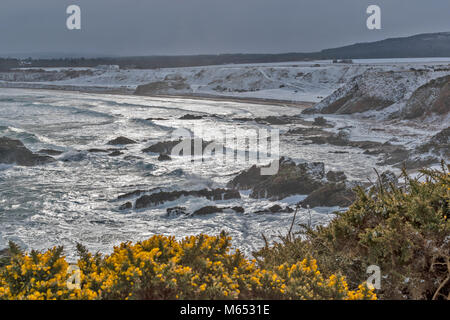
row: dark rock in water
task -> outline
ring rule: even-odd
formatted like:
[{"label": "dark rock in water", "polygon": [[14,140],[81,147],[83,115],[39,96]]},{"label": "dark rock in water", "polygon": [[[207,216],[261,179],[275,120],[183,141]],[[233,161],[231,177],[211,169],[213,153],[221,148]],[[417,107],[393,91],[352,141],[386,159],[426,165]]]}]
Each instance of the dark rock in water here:
[{"label": "dark rock in water", "polygon": [[103,149],[101,149],[94,148],[86,150],[91,153],[106,153],[110,152],[110,151]]},{"label": "dark rock in water", "polygon": [[237,206],[235,206],[231,208],[232,210],[238,213],[245,213],[245,209],[243,207]]},{"label": "dark rock in water", "polygon": [[409,151],[402,146],[394,145],[388,142],[384,143],[373,141],[353,141],[349,140],[349,133],[345,130],[341,130],[336,134],[324,131],[318,128],[314,129],[302,128],[296,128],[288,131],[285,135],[301,135],[300,139],[305,140],[307,144],[319,144],[317,145],[327,144],[337,146],[359,148],[365,150],[363,154],[374,155],[383,155],[382,160],[377,164],[382,165],[393,165],[402,162],[409,157]]},{"label": "dark rock in water", "polygon": [[284,209],[279,205],[275,205],[269,208],[269,210],[270,212],[275,213],[280,212]]},{"label": "dark rock in water", "polygon": [[204,215],[216,213],[220,213],[223,212],[223,208],[221,208],[214,206],[208,206],[204,207],[195,211],[193,214],[194,215]]},{"label": "dark rock in water", "polygon": [[31,166],[40,165],[48,163],[55,161],[52,157],[35,154],[25,147],[21,141],[8,138],[4,137],[0,137],[0,163],[9,164],[16,164],[20,166]]},{"label": "dark rock in water", "polygon": [[295,211],[295,210],[288,206],[285,208],[285,212],[291,213]]},{"label": "dark rock in water", "polygon": [[151,121],[163,121],[168,119],[162,118],[147,118],[144,120]]},{"label": "dark rock in water", "polygon": [[109,145],[123,145],[132,144],[136,144],[137,142],[128,138],[121,136],[114,139],[112,140],[107,143]]},{"label": "dark rock in water", "polygon": [[302,119],[296,116],[267,116],[269,117],[261,118],[249,118],[247,117],[233,118],[233,121],[248,122],[252,122],[254,121],[261,124],[276,125],[282,125],[301,122],[301,123],[305,122]]},{"label": "dark rock in water", "polygon": [[300,202],[301,206],[304,208],[308,207],[308,206],[312,208],[317,207],[332,207],[336,206],[343,207],[347,207],[351,205],[356,199],[356,195],[353,190],[344,183],[340,183],[336,184],[332,183],[329,183],[314,191],[304,200]]},{"label": "dark rock in water", "polygon": [[145,190],[137,190],[121,195],[118,196],[118,199],[123,199],[135,196],[138,196],[142,194],[143,193],[148,192]]},{"label": "dark rock in water", "polygon": [[118,150],[114,151],[109,154],[108,155],[108,156],[115,157],[119,156],[124,154],[124,153]]},{"label": "dark rock in water", "polygon": [[125,160],[134,161],[139,160],[143,160],[143,158],[138,156],[128,155],[129,156],[125,156],[124,159]]},{"label": "dark rock in water", "polygon": [[122,205],[121,205],[119,209],[121,210],[125,210],[130,209],[132,208],[132,204],[131,202],[127,202],[125,203]]},{"label": "dark rock in water", "polygon": [[235,188],[241,190],[247,190],[252,188],[265,180],[269,177],[261,175],[261,168],[255,165],[254,165],[249,169],[243,171],[239,174],[231,181],[226,186],[230,188]]},{"label": "dark rock in water", "polygon": [[173,215],[193,215],[191,216],[200,215],[204,215],[216,213],[226,212],[226,210],[230,209],[238,213],[243,213],[245,212],[244,208],[240,207],[231,207],[233,208],[228,207],[206,206],[197,210],[192,213],[188,213],[186,208],[184,207],[178,207],[168,208],[166,211],[168,216]]},{"label": "dark rock in water", "polygon": [[268,198],[277,200],[282,199],[291,195],[300,194],[308,194],[322,186],[324,184],[323,180],[325,176],[324,164],[320,162],[308,163],[303,163],[297,164],[290,159],[282,157],[279,161],[279,170],[275,175],[265,176],[261,175],[260,167],[254,166],[249,169],[244,171],[227,184],[228,187],[242,190],[245,189],[252,189],[251,198]]},{"label": "dark rock in water", "polygon": [[185,215],[187,214],[186,209],[185,207],[175,207],[171,208],[168,208],[166,209],[167,215]]},{"label": "dark rock in water", "polygon": [[264,123],[274,125],[283,125],[291,123],[291,121],[290,120],[283,117],[269,116],[265,118],[256,118],[255,121],[259,123]]},{"label": "dark rock in water", "polygon": [[188,156],[189,154],[185,154],[184,152],[189,153],[189,148],[190,148],[190,155],[196,155],[195,154],[195,146],[200,144],[202,153],[205,149],[211,142],[200,139],[178,139],[180,140],[159,142],[149,147],[142,150],[142,152],[147,153],[151,152],[152,153],[168,154],[172,154],[172,150],[176,147],[180,147],[184,144],[188,150],[181,150],[180,154],[176,154],[179,155]]},{"label": "dark rock in water", "polygon": [[[227,191],[223,193],[223,201],[224,200],[237,199],[241,199],[241,198],[240,194],[238,190],[227,190]],[[215,199],[218,200],[222,200],[222,199]]]},{"label": "dark rock in water", "polygon": [[76,162],[84,160],[87,156],[86,152],[74,151],[69,151],[61,156],[59,159],[60,161],[67,162]]},{"label": "dark rock in water", "polygon": [[246,122],[255,121],[255,119],[253,118],[239,117],[241,118],[234,118],[231,120],[236,121]]},{"label": "dark rock in water", "polygon": [[186,114],[179,118],[181,120],[199,120],[204,118],[204,116],[202,115],[198,115]]},{"label": "dark rock in water", "polygon": [[254,212],[257,214],[268,214],[279,213],[283,212],[292,213],[294,210],[288,206],[285,208],[283,208],[279,205],[275,205],[271,207],[270,207],[267,209],[262,210]]},{"label": "dark rock in water", "polygon": [[135,190],[118,196],[117,199],[124,199],[132,197],[136,197],[139,196],[144,193],[154,192],[157,190],[161,190],[161,188],[152,188],[154,189],[146,190]]},{"label": "dark rock in water", "polygon": [[160,154],[158,158],[158,161],[168,161],[172,160],[170,156],[166,154]]},{"label": "dark rock in water", "polygon": [[341,182],[347,180],[347,178],[344,172],[340,171],[334,172],[336,171],[329,171],[326,176],[328,181],[333,182]]},{"label": "dark rock in water", "polygon": [[298,135],[311,136],[322,135],[327,134],[327,132],[320,128],[319,128],[299,127],[297,128],[289,129],[286,135]]},{"label": "dark rock in water", "polygon": [[325,126],[329,125],[328,121],[323,117],[319,116],[321,117],[318,117],[314,118],[314,120],[313,125],[318,126]]},{"label": "dark rock in water", "polygon": [[138,209],[159,205],[169,201],[174,201],[182,197],[186,197],[190,196],[197,197],[201,197],[216,201],[222,200],[235,199],[241,199],[240,193],[236,190],[220,189],[214,189],[210,190],[206,189],[201,190],[185,191],[186,190],[178,191],[174,191],[168,192],[164,191],[147,195],[142,196],[136,200],[135,208]]},{"label": "dark rock in water", "polygon": [[42,154],[46,154],[52,156],[57,156],[62,154],[63,153],[65,152],[57,150],[49,149],[42,149],[37,152],[37,153]]}]

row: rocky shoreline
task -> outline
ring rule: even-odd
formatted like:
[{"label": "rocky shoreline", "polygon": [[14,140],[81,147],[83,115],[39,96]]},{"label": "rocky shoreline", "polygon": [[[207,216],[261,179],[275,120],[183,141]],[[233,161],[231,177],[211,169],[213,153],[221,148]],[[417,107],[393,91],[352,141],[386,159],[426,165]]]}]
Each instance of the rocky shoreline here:
[{"label": "rocky shoreline", "polygon": [[[275,175],[265,176],[260,173],[262,167],[254,165],[248,169],[242,170],[226,184],[226,189],[180,190],[170,191],[158,189],[154,190],[136,190],[118,196],[118,200],[136,198],[120,205],[119,210],[138,210],[155,206],[184,197],[205,198],[213,201],[218,200],[241,199],[239,191],[248,190],[251,198],[275,201],[296,195],[306,195],[305,199],[297,204],[303,207],[347,207],[355,200],[355,187],[367,187],[367,184],[354,181],[348,181],[345,172],[325,171],[325,164],[321,162],[302,162],[298,163],[287,157],[280,157],[279,162],[279,170]],[[325,130],[335,126],[322,117],[318,117],[311,121],[304,120],[301,116],[293,117],[282,116],[278,117],[271,116],[266,118],[233,118],[232,121],[247,122],[255,122],[260,124],[280,126],[293,124],[297,126],[286,131],[283,135],[290,138],[294,137],[305,144],[345,146],[364,150],[364,154],[381,157],[380,165],[393,165],[398,167],[415,168],[428,164],[426,160],[414,158],[419,153],[431,155],[428,162],[435,163],[439,160],[438,156],[449,157],[449,132],[448,128],[435,135],[427,142],[410,151],[402,146],[372,141],[351,141],[344,127],[335,133]],[[27,149],[21,141],[3,137],[0,141],[0,163],[28,166],[42,165],[58,161],[78,161],[84,158],[86,153],[66,154],[59,150],[43,149],[35,153]],[[107,148],[88,148],[87,153],[103,153],[111,157],[126,156],[127,145],[137,145],[142,143],[120,135],[106,143]],[[169,155],[182,140],[169,140],[157,142],[141,150],[145,153],[159,154],[157,161],[172,161]],[[190,214],[205,214],[209,212],[222,212],[228,208],[212,208],[204,207]],[[179,119],[199,120],[204,118],[189,113]],[[200,139],[203,150],[212,142]],[[194,139],[183,141],[194,145]]]}]

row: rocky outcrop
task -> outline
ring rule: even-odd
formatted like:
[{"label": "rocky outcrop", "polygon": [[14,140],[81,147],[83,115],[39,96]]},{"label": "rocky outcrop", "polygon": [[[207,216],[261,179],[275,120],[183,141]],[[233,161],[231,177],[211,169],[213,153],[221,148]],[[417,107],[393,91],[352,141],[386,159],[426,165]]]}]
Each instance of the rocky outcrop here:
[{"label": "rocky outcrop", "polygon": [[40,165],[48,163],[55,161],[52,157],[35,154],[25,147],[21,141],[8,138],[4,137],[0,137],[0,163],[9,164],[16,164],[20,166],[31,166]]},{"label": "rocky outcrop", "polygon": [[329,171],[326,176],[327,180],[330,182],[340,182],[348,180],[344,172],[340,171]]},{"label": "rocky outcrop", "polygon": [[300,202],[301,206],[305,208],[309,206],[310,208],[319,207],[332,207],[336,206],[343,207],[347,207],[353,203],[356,199],[356,195],[352,189],[345,183],[329,183],[310,193],[306,199]]},{"label": "rocky outcrop", "polygon": [[325,114],[350,114],[381,110],[396,104],[398,107],[390,111],[392,117],[398,117],[410,119],[433,113],[443,114],[449,111],[450,101],[449,97],[450,93],[449,76],[438,78],[427,83],[431,77],[438,77],[440,74],[427,69],[419,70],[412,69],[408,71],[374,71],[369,69],[362,74],[355,77],[350,81],[314,106],[303,111],[306,114],[320,113]]},{"label": "rocky outcrop", "polygon": [[450,159],[450,127],[448,127],[443,130],[434,136],[427,142],[423,144],[416,148],[416,152],[421,153],[432,153],[439,157],[443,159]]},{"label": "rocky outcrop", "polygon": [[417,89],[408,100],[401,113],[402,118],[409,119],[417,118],[434,113],[441,115],[446,114],[450,112],[450,75],[433,80]]},{"label": "rocky outcrop", "polygon": [[[280,160],[280,165],[278,173],[272,176],[261,176],[260,171],[261,167],[254,166],[249,169],[242,172],[226,185],[230,188],[241,189],[251,189],[250,197],[255,198],[268,198],[272,200],[279,200],[292,195],[309,195],[300,204],[305,207],[307,206],[314,207],[320,206],[327,207],[332,207],[336,206],[345,207],[349,206],[355,199],[355,195],[353,188],[358,184],[348,181],[345,173],[340,171],[329,171],[325,174],[324,164],[320,162],[306,163],[296,163],[290,159],[282,157]],[[254,213],[266,213],[291,212],[294,210],[289,207],[283,208],[279,205],[275,205],[268,209],[257,211]]]},{"label": "rocky outcrop", "polygon": [[162,162],[163,161],[168,161],[172,160],[170,156],[166,154],[160,154],[158,158],[158,161]]},{"label": "rocky outcrop", "polygon": [[[299,203],[303,208],[326,207],[348,207],[355,201],[357,196],[355,191],[354,191],[357,186],[364,188],[369,188],[371,183],[351,182],[347,181],[344,173],[331,171],[327,173],[328,182],[324,185],[310,194],[304,200]],[[378,183],[386,190],[391,190],[392,186],[398,186],[398,178],[394,172],[390,171],[380,173]]]},{"label": "rocky outcrop", "polygon": [[128,138],[121,136],[112,140],[107,143],[109,145],[121,145],[136,144],[137,142]]},{"label": "rocky outcrop", "polygon": [[225,209],[214,206],[207,206],[202,208],[201,208],[193,212],[193,215],[204,215],[216,213],[221,213]]},{"label": "rocky outcrop", "polygon": [[450,159],[450,127],[447,127],[435,135],[426,142],[418,146],[410,152],[409,156],[399,165],[397,167],[409,169],[419,169],[428,167],[434,164],[437,164],[444,160]]},{"label": "rocky outcrop", "polygon": [[125,203],[119,207],[119,210],[125,210],[132,209],[132,204],[131,202],[127,202]]},{"label": "rocky outcrop", "polygon": [[241,199],[240,193],[236,190],[220,189],[214,189],[210,190],[206,189],[201,190],[185,191],[186,190],[178,191],[173,191],[169,192],[163,191],[154,193],[147,195],[142,196],[136,200],[135,207],[136,209],[140,209],[159,205],[170,201],[174,201],[182,197],[202,197],[214,201],[234,199]]},{"label": "rocky outcrop", "polygon": [[320,162],[306,163],[301,163],[297,164],[290,159],[282,157],[279,161],[279,169],[277,174],[270,176],[265,176],[261,175],[261,167],[253,166],[249,169],[242,172],[226,185],[230,188],[241,189],[252,189],[251,198],[267,198],[277,200],[282,199],[291,195],[300,194],[308,194],[322,186],[324,182],[325,173],[324,164]]},{"label": "rocky outcrop", "polygon": [[401,85],[401,84],[394,75],[388,72],[385,73],[368,71],[363,74],[354,78],[348,83],[320,102],[313,107],[302,111],[306,114],[316,113],[329,114],[350,114],[363,112],[371,110],[381,110],[392,104],[403,97],[406,92],[405,88],[407,83],[403,84],[403,88],[395,95],[386,96],[386,93],[392,91],[394,84]]},{"label": "rocky outcrop", "polygon": [[402,164],[408,157],[411,152],[402,146],[392,144],[388,142],[383,143],[375,141],[353,141],[349,139],[348,133],[345,129],[341,130],[337,133],[328,132],[318,128],[295,128],[288,131],[285,135],[298,135],[300,140],[304,140],[306,144],[328,144],[336,146],[347,146],[355,148],[359,148],[364,150],[364,154],[376,156],[381,156],[381,160],[376,164],[381,165],[387,165]]}]

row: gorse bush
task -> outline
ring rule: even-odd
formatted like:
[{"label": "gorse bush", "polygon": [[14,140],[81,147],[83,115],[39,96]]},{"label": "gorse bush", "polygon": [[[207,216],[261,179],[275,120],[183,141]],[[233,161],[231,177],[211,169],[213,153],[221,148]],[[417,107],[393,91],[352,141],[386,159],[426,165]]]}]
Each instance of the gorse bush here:
[{"label": "gorse bush", "polygon": [[11,246],[11,261],[0,272],[0,299],[376,299],[376,295],[364,285],[359,285],[356,290],[350,290],[344,277],[333,274],[328,277],[321,274],[315,260],[307,258],[292,264],[284,263],[269,269],[262,269],[257,266],[256,261],[246,259],[238,250],[230,252],[230,238],[223,232],[217,238],[203,235],[188,237],[181,241],[176,241],[174,237],[156,236],[136,244],[124,243],[115,248],[111,255],[90,254],[82,245],[78,246],[79,255],[78,266],[80,270],[78,287],[68,286],[72,275],[62,254],[62,248],[53,248],[44,253],[32,252],[28,254],[21,252],[15,245]]},{"label": "gorse bush", "polygon": [[[239,250],[231,251],[231,239],[223,232],[218,237],[202,235],[193,236],[177,241],[174,237],[156,236],[141,242],[120,244],[110,255],[92,254],[81,245],[76,246],[79,256],[76,271],[71,270],[63,255],[63,247],[56,247],[42,253],[35,251],[26,254],[11,242],[9,250],[9,258],[0,261],[0,299],[376,299],[377,295],[365,285],[367,266],[378,265],[382,272],[381,288],[376,294],[385,299],[449,299],[450,290],[450,175],[443,163],[442,170],[423,170],[420,177],[413,179],[404,174],[405,184],[400,186],[379,184],[368,191],[357,189],[358,198],[347,211],[339,214],[329,225],[315,229],[305,226],[301,234],[283,237],[281,242],[266,246],[254,254],[254,261],[244,257]],[[74,276],[78,281],[72,283]]]},{"label": "gorse bush", "polygon": [[350,285],[356,285],[368,277],[366,271],[368,266],[375,265],[380,267],[382,275],[381,290],[376,292],[378,296],[385,299],[448,299],[450,294],[450,223],[449,219],[450,207],[450,176],[446,167],[442,163],[442,170],[422,170],[420,176],[414,179],[403,173],[405,184],[401,186],[379,184],[366,192],[361,189],[357,190],[358,198],[346,212],[340,214],[327,226],[323,226],[313,230],[305,226],[301,236],[286,236],[281,243],[266,247],[254,254],[262,268],[269,268],[283,261],[291,263],[306,256],[314,256],[325,274],[332,274],[338,270],[345,274]]}]

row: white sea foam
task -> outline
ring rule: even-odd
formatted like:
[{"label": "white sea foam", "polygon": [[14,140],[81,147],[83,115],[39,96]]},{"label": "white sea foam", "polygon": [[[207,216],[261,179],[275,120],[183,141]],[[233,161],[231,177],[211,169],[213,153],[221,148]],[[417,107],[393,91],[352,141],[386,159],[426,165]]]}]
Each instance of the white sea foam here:
[{"label": "white sea foam", "polygon": [[[260,117],[299,114],[298,108],[224,101],[89,94],[70,92],[1,89],[0,98],[10,101],[2,106],[1,123],[38,136],[40,140],[24,143],[31,149],[59,147],[67,152],[51,165],[32,167],[0,166],[0,245],[12,239],[30,248],[41,249],[63,244],[69,257],[73,259],[75,242],[82,242],[92,251],[111,252],[112,246],[121,242],[141,240],[155,234],[174,235],[178,238],[197,233],[217,234],[224,229],[234,238],[234,245],[250,255],[252,251],[263,245],[262,232],[271,240],[287,232],[292,221],[293,213],[267,214],[252,213],[275,204],[292,206],[305,197],[300,195],[273,202],[266,199],[255,200],[242,191],[242,199],[212,202],[206,199],[188,197],[147,209],[122,211],[117,208],[125,202],[117,199],[118,195],[140,189],[147,190],[158,187],[171,190],[185,190],[224,187],[234,174],[252,165],[241,159],[235,162],[218,163],[212,157],[200,165],[193,166],[189,159],[178,158],[168,162],[157,162],[157,155],[145,154],[141,150],[155,142],[170,137],[171,130],[184,126],[189,128],[194,122],[178,118],[189,113],[217,115],[194,121],[210,130],[225,130],[232,127],[254,129],[262,126],[253,122],[237,123],[229,120],[235,117]],[[281,142],[281,153],[298,161],[324,161],[327,170],[344,170],[350,179],[366,180],[371,177],[378,158],[363,154],[360,150],[347,148],[349,154],[334,154],[330,158],[330,152],[343,147],[304,145],[293,138],[285,137]],[[226,212],[199,217],[167,217],[166,208],[183,205],[189,212],[206,205],[229,206],[243,206],[245,214]],[[119,136],[125,136],[139,143],[127,146],[120,157],[111,157],[106,153],[86,153],[89,148],[109,149],[106,142]],[[320,208],[309,212],[301,208],[297,216],[297,223],[325,224],[331,220],[333,208]],[[352,124],[362,130],[371,120],[352,120],[331,116],[327,118],[338,126]],[[168,120],[153,120],[154,126],[135,119],[163,118]],[[401,138],[406,142],[416,139],[407,135]],[[371,132],[363,131],[369,137]]]}]

